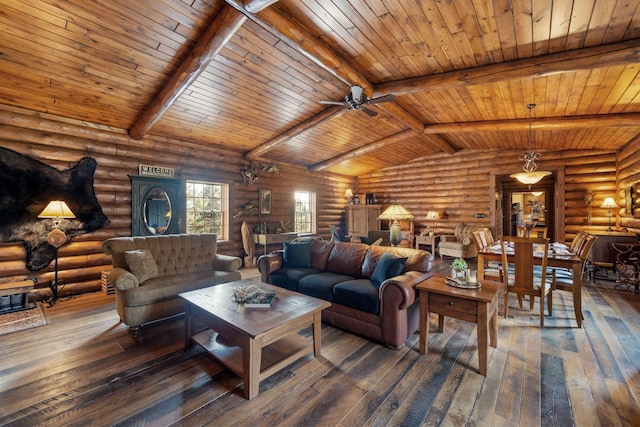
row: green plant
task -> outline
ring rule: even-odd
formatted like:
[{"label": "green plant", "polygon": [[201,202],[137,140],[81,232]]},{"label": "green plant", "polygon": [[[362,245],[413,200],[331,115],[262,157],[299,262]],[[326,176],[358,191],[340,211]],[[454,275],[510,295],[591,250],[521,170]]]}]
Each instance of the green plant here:
[{"label": "green plant", "polygon": [[467,262],[462,258],[456,258],[452,263],[451,267],[456,270],[466,270],[468,267]]}]

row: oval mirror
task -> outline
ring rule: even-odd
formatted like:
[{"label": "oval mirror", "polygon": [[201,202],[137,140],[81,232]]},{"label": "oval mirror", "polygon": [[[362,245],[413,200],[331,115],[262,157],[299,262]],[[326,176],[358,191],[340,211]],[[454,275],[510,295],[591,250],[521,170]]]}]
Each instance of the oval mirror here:
[{"label": "oval mirror", "polygon": [[170,199],[165,191],[159,187],[152,187],[148,193],[144,207],[144,218],[147,229],[152,234],[164,234],[168,232],[168,227],[170,223],[172,212]]}]

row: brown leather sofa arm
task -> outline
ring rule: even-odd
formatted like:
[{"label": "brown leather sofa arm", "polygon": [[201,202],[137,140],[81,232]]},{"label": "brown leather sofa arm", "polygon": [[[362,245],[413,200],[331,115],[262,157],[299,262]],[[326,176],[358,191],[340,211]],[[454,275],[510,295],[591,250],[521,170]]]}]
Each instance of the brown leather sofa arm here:
[{"label": "brown leather sofa arm", "polygon": [[270,283],[269,278],[270,274],[275,271],[282,267],[283,259],[280,253],[271,253],[269,254],[260,256],[257,263],[258,269],[261,274],[261,281],[264,283]]},{"label": "brown leather sofa arm", "polygon": [[381,312],[386,313],[385,307],[394,310],[404,310],[416,301],[416,293],[415,286],[433,275],[431,272],[410,271],[398,276],[387,279],[382,283],[379,294],[380,296]]}]

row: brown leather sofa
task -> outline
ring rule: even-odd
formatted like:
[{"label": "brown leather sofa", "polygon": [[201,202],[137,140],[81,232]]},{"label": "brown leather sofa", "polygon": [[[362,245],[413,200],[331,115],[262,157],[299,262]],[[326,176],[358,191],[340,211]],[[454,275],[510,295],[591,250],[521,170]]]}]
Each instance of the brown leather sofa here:
[{"label": "brown leather sofa", "polygon": [[184,302],[178,295],[180,293],[241,279],[240,269],[242,262],[240,258],[217,253],[217,236],[213,234],[202,234],[196,235],[177,234],[142,237],[121,237],[108,239],[102,244],[103,251],[112,257],[113,270],[109,274],[109,280],[115,288],[116,308],[121,321],[128,326],[130,335],[137,341],[140,327],[145,324],[184,312]]},{"label": "brown leather sofa", "polygon": [[[426,251],[413,249],[378,246],[356,243],[312,240],[310,244],[310,265],[288,267],[285,261],[286,250],[261,256],[257,262],[262,281],[330,301],[332,306],[322,311],[322,320],[327,323],[353,332],[380,342],[391,348],[399,348],[419,328],[419,302],[415,286],[432,275],[433,255]],[[385,251],[396,257],[407,258],[400,274],[381,281],[376,269]],[[372,276],[377,276],[373,283]]]}]

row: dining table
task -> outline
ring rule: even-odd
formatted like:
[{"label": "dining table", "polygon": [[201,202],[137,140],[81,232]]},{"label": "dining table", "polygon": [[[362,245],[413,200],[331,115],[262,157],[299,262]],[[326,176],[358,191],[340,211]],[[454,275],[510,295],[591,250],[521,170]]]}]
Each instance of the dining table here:
[{"label": "dining table", "polygon": [[[582,312],[582,260],[563,243],[553,243],[549,245],[549,250],[547,258],[547,267],[562,268],[569,269],[572,273],[572,284],[571,288],[573,299],[575,315],[578,327],[581,328],[583,319]],[[491,261],[496,262],[502,262],[502,257],[500,241],[484,248],[478,252],[477,265],[479,279],[484,279],[484,270],[485,264]],[[542,254],[535,251],[533,259],[534,265],[541,265],[542,261]],[[513,261],[513,255],[507,250],[507,261]]]}]

